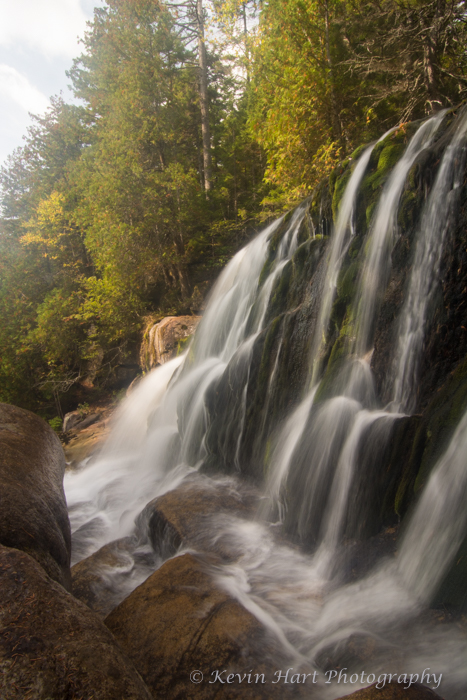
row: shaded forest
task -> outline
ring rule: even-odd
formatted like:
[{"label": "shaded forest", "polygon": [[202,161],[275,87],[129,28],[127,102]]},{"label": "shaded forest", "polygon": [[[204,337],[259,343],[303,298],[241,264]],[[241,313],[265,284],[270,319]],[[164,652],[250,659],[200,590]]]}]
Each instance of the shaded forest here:
[{"label": "shaded forest", "polygon": [[373,0],[354,1],[272,0],[267,1],[207,0],[107,0],[105,7],[96,10],[83,45],[68,74],[76,100],[71,104],[56,96],[47,114],[35,117],[22,148],[15,150],[1,170],[0,272],[0,400],[41,412],[46,418],[61,415],[68,402],[76,401],[84,385],[104,387],[113,383],[117,368],[128,361],[149,318],[199,312],[211,283],[228,260],[253,235],[259,225],[307,195],[349,155],[396,124],[423,117],[464,100],[467,86],[466,2]]}]

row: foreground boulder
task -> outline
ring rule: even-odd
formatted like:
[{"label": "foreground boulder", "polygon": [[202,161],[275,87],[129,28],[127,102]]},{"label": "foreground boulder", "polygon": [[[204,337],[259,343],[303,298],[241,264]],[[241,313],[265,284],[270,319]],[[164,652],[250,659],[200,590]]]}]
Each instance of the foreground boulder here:
[{"label": "foreground boulder", "polygon": [[381,688],[377,689],[376,684],[357,691],[349,695],[341,696],[339,700],[432,700],[442,700],[440,696],[431,689],[419,684],[414,684],[407,688],[404,687],[404,684],[391,683]]},{"label": "foreground boulder", "polygon": [[236,517],[245,518],[253,514],[258,502],[258,494],[253,490],[245,485],[240,492],[238,485],[228,478],[216,480],[197,474],[192,477],[186,478],[180,486],[149,502],[138,519],[138,524],[143,534],[147,534],[155,551],[164,558],[172,557],[181,545],[193,547],[199,551],[211,552],[225,559],[234,559],[241,555],[234,543],[220,535],[219,528],[223,518]]},{"label": "foreground boulder", "polygon": [[54,432],[42,419],[30,412],[7,404],[0,404],[0,544],[22,550],[38,561],[50,577],[70,590],[70,565],[71,539],[67,508],[63,488],[63,476],[65,468],[65,457],[59,440]]},{"label": "foreground boulder", "polygon": [[140,356],[140,363],[142,368],[148,370],[159,365],[163,364],[176,357],[182,343],[188,339],[194,332],[201,318],[200,316],[180,316],[178,317],[167,317],[151,327],[147,330],[143,339]]},{"label": "foreground boulder", "polygon": [[[236,675],[228,687],[228,697],[251,699],[294,697],[309,697],[307,685],[295,685],[273,684],[275,669],[291,666],[278,651],[274,641],[257,619],[224,591],[215,585],[205,561],[190,554],[185,554],[167,562],[131,594],[106,618],[105,622],[154,694],[167,700],[194,698],[202,700],[227,696],[226,684],[216,679],[215,671],[226,672],[221,676],[224,681],[230,673]],[[264,681],[255,682],[257,674],[264,674]],[[241,677],[247,674],[240,684],[237,674]],[[248,673],[252,676],[248,684]]]},{"label": "foreground boulder", "polygon": [[23,552],[0,546],[0,697],[4,700],[18,700],[25,697],[34,700],[94,699],[105,700],[148,700],[152,697],[131,663],[124,655],[109,632],[96,615],[48,577],[36,561]]},{"label": "foreground boulder", "polygon": [[126,565],[129,557],[128,549],[131,545],[131,538],[124,538],[105,545],[96,552],[74,565],[71,570],[72,580],[72,591],[74,596],[85,603],[90,608],[103,617],[116,607],[115,596],[111,581],[106,575],[107,571]]},{"label": "foreground boulder", "polygon": [[136,536],[130,536],[108,543],[91,555],[73,566],[71,570],[73,595],[83,602],[96,613],[103,618],[107,615],[157,568],[160,561],[146,542],[140,542]]}]

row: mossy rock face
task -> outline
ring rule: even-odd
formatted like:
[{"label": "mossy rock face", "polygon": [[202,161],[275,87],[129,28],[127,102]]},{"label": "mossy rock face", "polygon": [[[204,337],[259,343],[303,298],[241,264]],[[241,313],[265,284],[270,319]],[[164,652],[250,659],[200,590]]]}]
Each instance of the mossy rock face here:
[{"label": "mossy rock face", "polygon": [[351,155],[350,158],[353,160],[358,160],[358,159],[365,149],[367,148],[368,144],[365,144],[358,146]]},{"label": "mossy rock face", "polygon": [[271,319],[276,317],[286,311],[290,287],[293,275],[293,264],[291,259],[284,267],[276,280],[271,293],[266,316],[266,322]]},{"label": "mossy rock face", "polygon": [[425,483],[430,472],[437,460],[443,455],[451,437],[467,408],[467,357],[448,380],[444,386],[436,395],[434,399],[426,411],[426,425],[425,429],[426,437],[425,447],[415,485],[415,491],[419,490]]},{"label": "mossy rock face", "polygon": [[361,268],[361,266],[358,261],[352,261],[348,267],[342,271],[337,284],[337,295],[339,300],[349,303],[354,297],[356,290],[356,285]]},{"label": "mossy rock face", "polygon": [[[408,175],[398,211],[398,236],[391,255],[392,269],[377,321],[372,366],[375,375],[377,390],[383,404],[391,400],[392,382],[390,378],[398,329],[398,320],[403,306],[416,247],[416,234],[420,227],[423,206],[432,188],[442,156],[453,135],[454,115],[449,113],[439,128],[432,146],[419,154]],[[442,282],[436,282],[426,323],[424,348],[420,360],[419,375],[421,379],[417,391],[417,411],[423,410],[432,399],[433,393],[439,389],[467,353],[467,321],[464,300],[467,281],[467,189],[464,181],[461,191],[458,217],[446,239],[442,256],[439,278]]]},{"label": "mossy rock face", "polygon": [[266,333],[264,330],[256,339],[252,347],[236,353],[218,381],[212,384],[206,395],[206,408],[209,418],[209,426],[205,439],[208,455],[203,468],[208,473],[219,471],[230,474],[240,472],[253,481],[259,481],[259,476],[254,464],[250,473],[250,459],[242,445],[243,431],[241,427],[245,425],[246,407],[251,403],[251,393],[256,385]]},{"label": "mossy rock face", "polygon": [[[355,163],[365,147],[343,163],[314,191],[298,233],[298,249],[276,278],[270,296],[263,332],[255,339],[249,369],[233,362],[223,379],[209,392],[208,409],[210,425],[207,442],[210,468],[230,472],[240,470],[245,477],[264,484],[280,426],[307,392],[312,359],[308,356],[319,311],[320,296],[325,277],[331,228]],[[359,458],[360,471],[353,487],[354,497],[368,505],[359,522],[349,519],[345,527],[346,538],[368,538],[405,517],[445,448],[467,403],[467,309],[464,302],[467,283],[467,185],[462,183],[460,214],[449,233],[441,263],[440,282],[436,286],[428,318],[417,392],[416,415],[388,421],[384,431],[378,421],[366,437],[375,448],[363,451]],[[353,236],[343,259],[325,342],[319,353],[323,374],[314,402],[317,411],[327,400],[338,394],[352,365],[356,327],[356,300],[363,262],[369,243],[368,229],[384,185],[420,123],[404,126],[381,141],[374,149],[356,201]],[[432,188],[443,153],[452,136],[455,116],[447,115],[431,147],[420,153],[409,172],[399,201],[397,238],[391,253],[391,269],[386,288],[378,304],[372,365],[377,393],[367,405],[383,407],[392,399],[392,372],[399,322],[414,257],[423,206]],[[292,477],[284,493],[288,509],[286,528],[290,535],[312,544],[316,535],[312,522],[305,536],[295,517],[301,476],[294,485]],[[457,606],[464,604],[458,594],[464,558],[447,577],[440,599]],[[284,220],[270,239],[268,257],[261,276],[261,286],[273,268],[277,249],[291,219]],[[232,426],[243,420],[240,440]],[[303,460],[303,472],[310,466]]]},{"label": "mossy rock face", "polygon": [[325,400],[339,394],[342,387],[338,380],[339,376],[346,370],[352,354],[355,336],[355,325],[353,321],[352,310],[351,304],[345,306],[345,300],[342,300],[338,297],[334,303],[331,320],[336,326],[336,331],[331,337],[331,342],[329,345],[330,351],[325,364],[326,369],[315,396],[316,402]]}]

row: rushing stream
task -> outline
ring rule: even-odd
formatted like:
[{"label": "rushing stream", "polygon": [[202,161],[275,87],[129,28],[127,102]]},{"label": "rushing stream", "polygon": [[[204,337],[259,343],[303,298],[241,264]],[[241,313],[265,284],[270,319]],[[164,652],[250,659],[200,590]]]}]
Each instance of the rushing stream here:
[{"label": "rushing stream", "polygon": [[[355,212],[374,149],[390,140],[393,130],[365,149],[353,167],[342,197],[336,223],[314,281],[318,289],[313,331],[305,351],[311,355],[301,393],[269,432],[266,421],[272,411],[287,341],[287,312],[279,318],[260,425],[256,428],[265,466],[260,502],[255,520],[221,512],[207,517],[199,541],[223,542],[236,556],[211,568],[214,579],[270,629],[293,664],[319,673],[317,698],[335,698],[367,685],[385,673],[414,674],[449,700],[461,700],[467,694],[467,639],[457,622],[440,621],[427,609],[467,533],[467,412],[460,421],[445,452],[438,460],[405,526],[396,557],[376,558],[373,566],[349,576],[349,545],[359,540],[370,502],[364,467],[385,450],[393,427],[415,411],[420,360],[427,321],[439,275],[442,254],[457,212],[466,156],[467,112],[458,117],[440,157],[416,227],[413,260],[410,266],[386,379],[391,401],[381,405],[371,366],[378,315],[391,273],[391,255],[399,236],[398,211],[410,171],[435,140],[447,114],[442,112],[418,126],[386,180],[358,253],[359,273],[343,325],[349,328],[338,369],[330,373],[330,332],[343,262],[359,232]],[[271,224],[233,258],[218,280],[188,353],[152,371],[123,403],[106,446],[98,456],[65,475],[65,484],[73,535],[73,555],[75,563],[115,539],[130,537],[125,565],[108,573],[117,603],[163,562],[152,550],[139,516],[148,502],[209,469],[200,479],[234,490],[243,489],[244,447],[251,417],[250,400],[257,377],[257,353],[274,322],[270,311],[304,244],[302,233],[309,217],[306,201],[291,214]],[[217,453],[217,475],[212,473],[213,397],[224,382],[233,392]],[[348,668],[348,678],[326,684],[325,669]],[[280,533],[284,525],[295,541],[293,547]],[[359,645],[371,650],[367,658],[355,652]]]}]

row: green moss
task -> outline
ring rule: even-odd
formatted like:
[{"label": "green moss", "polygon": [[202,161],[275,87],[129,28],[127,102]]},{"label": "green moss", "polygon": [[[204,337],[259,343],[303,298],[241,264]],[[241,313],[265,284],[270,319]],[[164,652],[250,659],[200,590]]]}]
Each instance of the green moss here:
[{"label": "green moss", "polygon": [[363,144],[356,148],[354,152],[350,155],[351,160],[358,160],[360,156],[363,152],[368,146],[368,144]]},{"label": "green moss", "polygon": [[[333,344],[327,364],[325,373],[315,396],[316,402],[329,398],[332,394],[336,378],[350,355],[353,347],[353,343],[355,332],[355,326],[352,317],[352,313],[350,305],[346,309],[338,337]],[[342,302],[337,298],[335,306]]]},{"label": "green moss", "polygon": [[405,148],[405,143],[386,143],[386,140],[381,143],[385,144],[380,152],[376,168],[364,181],[364,185],[365,189],[369,190],[373,193],[379,193],[394,166],[399,160]]},{"label": "green moss", "polygon": [[312,220],[308,209],[301,222],[297,236],[298,244],[301,245],[309,239],[313,237],[314,232]]},{"label": "green moss", "polygon": [[177,356],[178,356],[184,352],[185,352],[192,338],[192,335],[190,335],[185,338],[181,339],[177,341]]},{"label": "green moss", "polygon": [[362,243],[362,237],[360,236],[355,236],[352,241],[349,247],[348,254],[348,256],[352,259],[356,258],[358,256]]},{"label": "green moss", "polygon": [[402,196],[398,214],[398,224],[402,230],[406,230],[413,226],[415,221],[415,212],[419,209],[420,205],[419,197],[417,191],[413,189],[407,189]]},{"label": "green moss", "polygon": [[373,201],[366,207],[365,214],[366,221],[367,227],[369,227],[374,213],[377,205],[377,201]]},{"label": "green moss", "polygon": [[62,429],[63,420],[59,417],[58,416],[48,420],[48,423],[55,432],[59,433],[63,430]]},{"label": "green moss", "polygon": [[356,284],[358,279],[361,266],[359,261],[354,260],[345,270],[341,271],[341,275],[339,275],[337,290],[338,299],[347,303],[354,297],[356,289]]},{"label": "green moss", "polygon": [[400,159],[404,151],[411,136],[417,128],[416,125],[409,124],[393,133],[388,135],[384,140],[376,144],[371,155],[368,170],[368,174],[364,177],[361,187],[361,194],[364,204],[364,220],[358,223],[368,226],[372,218],[382,189],[393,168]]}]

